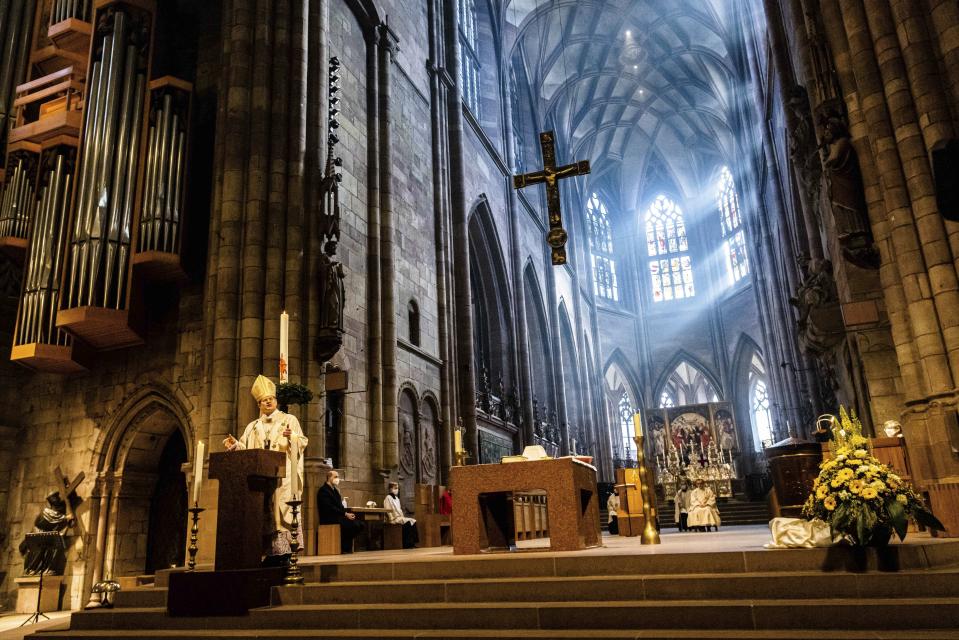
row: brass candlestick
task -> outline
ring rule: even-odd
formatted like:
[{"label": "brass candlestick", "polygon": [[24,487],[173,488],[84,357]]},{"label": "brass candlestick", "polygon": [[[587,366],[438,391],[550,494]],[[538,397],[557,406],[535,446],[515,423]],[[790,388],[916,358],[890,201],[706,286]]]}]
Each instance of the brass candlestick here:
[{"label": "brass candlestick", "polygon": [[300,585],[305,582],[298,564],[298,558],[297,554],[299,547],[298,539],[299,527],[298,512],[302,501],[294,499],[286,502],[292,511],[292,519],[291,542],[290,544],[291,554],[287,571],[284,581],[285,585]]},{"label": "brass candlestick", "polygon": [[189,509],[189,511],[192,515],[192,524],[190,534],[190,545],[188,549],[189,554],[188,569],[190,571],[194,571],[196,564],[195,560],[198,550],[197,542],[198,538],[198,526],[199,514],[206,509],[201,508],[196,505],[194,507]]},{"label": "brass candlestick", "polygon": [[468,452],[464,448],[463,450],[455,451],[454,454],[454,466],[465,466],[466,460],[470,457]]},{"label": "brass candlestick", "polygon": [[641,495],[643,502],[643,509],[645,524],[641,537],[642,544],[660,544],[661,540],[654,521],[655,513],[651,505],[651,496],[654,489],[650,485],[649,479],[645,465],[644,444],[644,438],[641,436],[634,436],[634,441],[636,445],[638,466],[639,466],[639,480],[641,487]]}]

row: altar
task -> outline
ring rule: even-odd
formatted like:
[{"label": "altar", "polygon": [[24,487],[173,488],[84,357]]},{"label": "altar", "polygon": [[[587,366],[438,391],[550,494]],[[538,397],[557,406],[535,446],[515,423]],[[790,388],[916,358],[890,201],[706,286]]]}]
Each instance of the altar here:
[{"label": "altar", "polygon": [[489,551],[507,551],[516,549],[513,494],[536,491],[546,493],[546,508],[550,542],[549,551],[569,551],[601,546],[601,539],[596,474],[594,467],[572,458],[451,467],[450,487],[456,501],[452,516],[454,554],[473,554]]}]

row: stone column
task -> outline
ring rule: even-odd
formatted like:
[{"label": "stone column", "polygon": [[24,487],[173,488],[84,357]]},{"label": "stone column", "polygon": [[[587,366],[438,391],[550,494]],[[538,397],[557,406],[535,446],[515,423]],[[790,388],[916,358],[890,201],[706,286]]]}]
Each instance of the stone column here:
[{"label": "stone column", "polygon": [[[948,249],[944,233],[935,234],[936,224],[927,219],[917,226],[911,205],[907,183],[903,175],[892,125],[884,96],[879,67],[874,55],[873,42],[861,0],[839,0],[860,100],[868,124],[887,213],[892,224],[891,235],[909,309],[910,324],[919,351],[924,383],[929,392],[944,392],[953,386],[943,338],[938,326],[937,307],[942,306],[943,313],[950,302],[955,306],[955,271],[939,286],[932,288],[926,265],[942,265],[947,262],[951,270],[951,256],[946,260]],[[923,217],[938,213],[934,211],[925,211]]]},{"label": "stone column", "polygon": [[430,81],[430,96],[433,184],[434,230],[436,235],[437,305],[438,340],[440,357],[443,363],[440,373],[440,412],[439,421],[441,437],[437,443],[440,455],[439,481],[444,484],[447,480],[448,469],[452,464],[452,453],[451,430],[455,425],[454,397],[455,385],[452,376],[454,355],[452,345],[450,326],[450,316],[452,305],[449,298],[449,287],[451,268],[449,252],[449,186],[446,171],[447,90],[451,88],[450,77],[442,63],[443,39],[442,21],[439,13],[438,0],[430,0],[428,4],[429,42],[429,59],[427,63]]},{"label": "stone column", "polygon": [[36,0],[0,0],[0,167],[4,164],[8,129],[13,123],[15,113],[13,106],[16,86],[24,82],[27,77],[27,57],[30,51],[32,40],[34,17],[36,13]]},{"label": "stone column", "polygon": [[936,38],[936,49],[939,53],[938,57],[943,74],[943,80],[950,94],[953,117],[959,117],[959,6],[952,0],[925,0],[925,14],[929,21],[930,28],[934,31]]},{"label": "stone column", "polygon": [[379,33],[379,100],[378,105],[379,111],[380,177],[380,274],[382,285],[379,305],[382,321],[382,358],[383,404],[382,424],[383,440],[383,455],[380,471],[386,473],[398,465],[398,418],[397,413],[398,391],[396,367],[396,293],[394,247],[394,236],[395,216],[392,206],[392,147],[391,72],[397,41],[395,33],[385,23],[377,26]]},{"label": "stone column", "polygon": [[[476,385],[473,352],[473,325],[471,301],[468,228],[469,216],[464,189],[464,157],[462,97],[458,82],[450,87],[448,107],[450,186],[451,190],[452,248],[454,276],[455,324],[457,370],[455,376],[458,382],[458,403],[459,415],[465,428],[464,446],[474,457],[474,462],[478,457],[478,436],[476,422],[475,389]],[[456,0],[443,0],[445,24],[445,46],[448,71],[452,69],[458,77],[459,71],[458,32],[458,9]]]}]

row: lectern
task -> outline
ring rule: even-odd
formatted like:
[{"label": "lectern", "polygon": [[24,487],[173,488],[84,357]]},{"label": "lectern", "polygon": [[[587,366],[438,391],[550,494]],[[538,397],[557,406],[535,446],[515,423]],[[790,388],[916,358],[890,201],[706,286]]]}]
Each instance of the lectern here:
[{"label": "lectern", "polygon": [[261,449],[249,449],[209,454],[209,478],[219,480],[215,567],[216,571],[255,568],[260,566],[265,544],[264,534],[267,530],[267,519],[272,517],[270,502],[279,479],[285,477],[286,463],[286,453]]}]

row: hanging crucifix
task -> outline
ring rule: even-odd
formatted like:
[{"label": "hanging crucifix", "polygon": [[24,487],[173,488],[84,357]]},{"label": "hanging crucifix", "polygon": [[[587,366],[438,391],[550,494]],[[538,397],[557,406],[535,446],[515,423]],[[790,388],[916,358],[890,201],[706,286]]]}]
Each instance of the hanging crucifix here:
[{"label": "hanging crucifix", "polygon": [[586,160],[560,167],[556,167],[555,146],[555,135],[553,131],[539,133],[544,165],[543,170],[535,172],[513,176],[514,190],[541,183],[546,183],[547,206],[549,221],[549,231],[547,235],[547,242],[552,250],[552,265],[566,265],[567,259],[565,246],[569,236],[562,225],[561,204],[558,180],[590,173],[590,163]]}]

